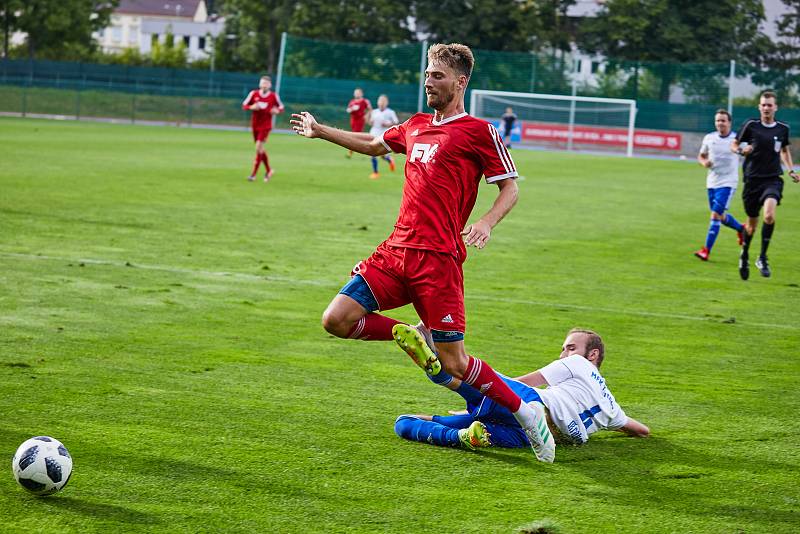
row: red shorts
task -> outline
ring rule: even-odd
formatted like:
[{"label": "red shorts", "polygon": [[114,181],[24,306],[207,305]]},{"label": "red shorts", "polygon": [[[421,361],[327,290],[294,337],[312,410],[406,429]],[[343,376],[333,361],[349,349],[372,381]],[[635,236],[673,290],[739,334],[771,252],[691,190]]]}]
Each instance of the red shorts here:
[{"label": "red shorts", "polygon": [[382,243],[369,258],[359,263],[354,269],[353,274],[360,274],[368,284],[378,304],[380,310],[388,310],[412,303],[421,320],[430,329],[445,332],[457,332],[464,333],[466,324],[464,303],[463,272],[460,264],[452,255],[427,250],[395,247]]},{"label": "red shorts", "polygon": [[362,132],[365,125],[365,121],[361,120],[362,121],[355,121],[351,120],[351,131],[356,132]]},{"label": "red shorts", "polygon": [[261,128],[257,129],[253,128],[252,131],[254,141],[260,141],[265,142],[267,139],[271,130],[272,129]]}]

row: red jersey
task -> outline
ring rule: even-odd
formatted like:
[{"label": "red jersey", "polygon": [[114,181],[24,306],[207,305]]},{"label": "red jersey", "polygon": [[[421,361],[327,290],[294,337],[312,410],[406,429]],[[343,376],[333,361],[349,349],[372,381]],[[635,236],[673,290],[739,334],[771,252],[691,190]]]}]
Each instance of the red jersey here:
[{"label": "red jersey", "polygon": [[362,131],[366,121],[366,112],[371,106],[370,101],[362,97],[357,99],[351,99],[347,107],[349,109],[351,128],[354,131]]},{"label": "red jersey", "polygon": [[518,176],[514,163],[499,134],[491,124],[464,113],[436,122],[430,114],[417,113],[402,124],[394,126],[384,133],[381,140],[390,151],[406,154],[405,182],[399,214],[394,230],[387,241],[389,245],[430,250],[452,254],[461,262],[466,258],[466,248],[460,235],[467,222],[475,203],[481,176],[489,183]]},{"label": "red jersey", "polygon": [[272,108],[276,108],[281,112],[285,109],[279,97],[275,92],[269,91],[265,94],[261,94],[260,90],[256,89],[251,91],[242,103],[243,110],[254,104],[259,104],[259,108],[255,110],[251,110],[251,125],[253,130],[272,130],[273,120]]}]

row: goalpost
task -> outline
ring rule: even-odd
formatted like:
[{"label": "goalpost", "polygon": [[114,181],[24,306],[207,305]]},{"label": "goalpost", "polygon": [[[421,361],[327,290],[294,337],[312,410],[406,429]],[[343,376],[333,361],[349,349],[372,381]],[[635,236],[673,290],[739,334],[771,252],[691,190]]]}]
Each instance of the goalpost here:
[{"label": "goalpost", "polygon": [[470,114],[483,119],[496,122],[508,107],[512,107],[518,119],[515,125],[522,125],[523,131],[521,137],[522,143],[540,141],[545,144],[561,146],[565,144],[567,150],[572,150],[577,145],[596,148],[624,148],[628,157],[633,157],[636,110],[636,100],[623,99],[481,90],[476,89],[471,91]]}]

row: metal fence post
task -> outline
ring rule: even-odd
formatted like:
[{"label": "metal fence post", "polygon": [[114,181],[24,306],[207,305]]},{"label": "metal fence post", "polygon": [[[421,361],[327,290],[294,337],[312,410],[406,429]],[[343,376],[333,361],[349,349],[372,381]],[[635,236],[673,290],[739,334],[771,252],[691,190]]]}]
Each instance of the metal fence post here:
[{"label": "metal fence post", "polygon": [[27,105],[27,90],[28,86],[29,85],[25,84],[22,87],[22,117],[26,117]]},{"label": "metal fence post", "polygon": [[76,120],[80,120],[81,97],[81,93],[79,85],[76,89],[76,99],[75,118]]},{"label": "metal fence post", "polygon": [[425,75],[426,61],[428,45],[428,41],[424,40],[421,44],[420,73],[419,87],[418,96],[418,107],[417,112],[423,112],[423,99],[424,91]]},{"label": "metal fence post", "polygon": [[727,109],[729,114],[732,116],[733,108],[733,85],[735,77],[735,67],[736,63],[735,60],[730,60],[730,70],[728,84],[728,105]]},{"label": "metal fence post", "polygon": [[131,124],[135,123],[136,107],[136,93],[132,93],[131,110]]},{"label": "metal fence post", "polygon": [[284,61],[285,57],[285,53],[287,38],[287,32],[282,32],[278,62],[275,89],[276,94],[280,95],[283,75]]}]

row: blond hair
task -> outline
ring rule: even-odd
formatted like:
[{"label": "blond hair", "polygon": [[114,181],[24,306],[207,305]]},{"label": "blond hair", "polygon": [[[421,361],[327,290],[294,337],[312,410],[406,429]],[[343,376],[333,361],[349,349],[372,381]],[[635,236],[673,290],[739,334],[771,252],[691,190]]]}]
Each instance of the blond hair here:
[{"label": "blond hair", "polygon": [[428,51],[428,58],[429,62],[436,61],[443,63],[454,70],[458,73],[470,78],[474,65],[474,57],[471,50],[468,46],[456,43],[446,44],[438,43],[431,46]]}]

